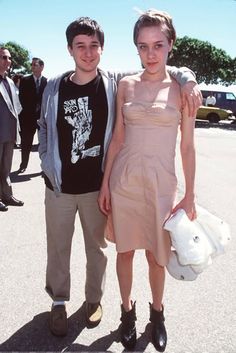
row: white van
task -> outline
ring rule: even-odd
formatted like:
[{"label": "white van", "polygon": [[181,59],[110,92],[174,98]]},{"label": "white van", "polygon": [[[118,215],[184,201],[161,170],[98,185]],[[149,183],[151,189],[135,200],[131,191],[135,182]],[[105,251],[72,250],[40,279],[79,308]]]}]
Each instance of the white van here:
[{"label": "white van", "polygon": [[214,94],[212,95],[216,98],[216,102],[215,107],[222,108],[222,109],[231,110],[233,113],[235,117],[236,115],[236,95],[231,88],[219,85],[213,85],[199,84],[203,97],[203,105],[205,105],[206,99],[212,92]]}]

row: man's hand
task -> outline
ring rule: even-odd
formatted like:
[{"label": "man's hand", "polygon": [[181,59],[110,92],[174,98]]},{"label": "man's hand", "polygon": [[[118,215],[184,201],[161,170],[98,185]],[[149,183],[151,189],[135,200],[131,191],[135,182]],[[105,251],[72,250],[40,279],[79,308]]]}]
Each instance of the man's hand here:
[{"label": "man's hand", "polygon": [[182,86],[181,90],[183,107],[187,104],[190,118],[191,117],[195,117],[198,109],[202,104],[202,100],[203,98],[201,92],[197,83],[190,81],[192,82],[188,82]]}]

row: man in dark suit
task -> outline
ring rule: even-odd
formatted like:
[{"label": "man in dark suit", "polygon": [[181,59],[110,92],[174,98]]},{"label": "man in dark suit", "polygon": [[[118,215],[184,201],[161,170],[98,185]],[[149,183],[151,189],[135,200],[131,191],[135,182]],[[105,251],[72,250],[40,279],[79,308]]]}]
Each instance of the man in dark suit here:
[{"label": "man in dark suit", "polygon": [[23,77],[20,82],[19,91],[19,97],[22,107],[22,111],[19,117],[20,122],[21,134],[21,163],[18,172],[23,173],[26,169],[28,165],[29,157],[32,146],[35,133],[38,127],[37,122],[40,116],[42,96],[45,87],[47,83],[47,79],[41,74],[44,68],[44,63],[41,59],[37,58],[33,58],[31,64],[32,70],[32,74]]},{"label": "man in dark suit", "polygon": [[9,69],[11,65],[11,56],[9,50],[4,47],[0,47],[0,212],[8,210],[8,205],[15,206],[23,206],[23,202],[16,199],[13,195],[10,177],[14,147],[15,143],[19,142],[19,128],[18,115],[21,111],[21,107],[14,83],[7,75]]}]

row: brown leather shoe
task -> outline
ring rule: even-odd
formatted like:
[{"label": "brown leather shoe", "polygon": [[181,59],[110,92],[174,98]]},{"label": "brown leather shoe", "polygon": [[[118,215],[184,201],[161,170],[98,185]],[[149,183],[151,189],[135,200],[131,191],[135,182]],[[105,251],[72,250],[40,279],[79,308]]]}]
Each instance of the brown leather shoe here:
[{"label": "brown leather shoe", "polygon": [[86,319],[88,327],[93,328],[91,327],[96,327],[100,322],[102,318],[103,313],[101,304],[99,303],[90,303],[86,302],[86,308],[85,306],[86,314]]},{"label": "brown leather shoe", "polygon": [[54,305],[56,306],[52,306],[52,307],[49,318],[49,328],[53,335],[58,336],[66,336],[68,332],[68,328],[67,315],[65,307],[65,305]]}]

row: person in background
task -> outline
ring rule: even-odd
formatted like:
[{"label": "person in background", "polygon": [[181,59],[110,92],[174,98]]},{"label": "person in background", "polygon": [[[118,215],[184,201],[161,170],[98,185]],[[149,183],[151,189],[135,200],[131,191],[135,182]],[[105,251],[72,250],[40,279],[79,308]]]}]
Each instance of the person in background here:
[{"label": "person in background", "polygon": [[40,115],[42,96],[45,87],[47,83],[46,77],[42,76],[42,72],[44,68],[44,63],[41,59],[37,58],[33,58],[31,63],[32,73],[33,74],[25,76],[20,80],[19,93],[19,97],[22,107],[22,111],[19,116],[21,132],[21,161],[18,173],[24,173],[27,168],[29,160],[30,153],[32,146],[35,133],[38,128],[37,120],[39,119]]},{"label": "person in background", "polygon": [[[65,304],[70,298],[70,262],[71,248],[77,212],[82,225],[86,257],[85,310],[87,326],[92,327],[97,326],[101,320],[103,312],[101,302],[104,290],[105,274],[107,260],[105,249],[107,245],[104,238],[105,216],[100,212],[97,201],[103,175],[103,167],[107,149],[112,134],[114,118],[117,83],[122,73],[109,72],[98,68],[104,45],[104,32],[96,21],[88,17],[81,17],[70,23],[66,30],[66,34],[69,52],[75,63],[75,70],[62,74],[55,78],[49,80],[43,95],[41,114],[39,122],[39,153],[46,186],[45,197],[45,205],[47,240],[46,291],[53,300],[49,317],[49,326],[52,333],[57,336],[63,336],[67,334],[68,328],[67,314]],[[201,95],[192,73],[187,69],[179,70],[175,68],[170,68],[173,74],[183,82],[183,86],[193,110],[199,107],[201,100]]]},{"label": "person in background", "polygon": [[216,98],[214,96],[212,91],[209,96],[206,98],[206,103],[205,101],[206,106],[213,107],[215,106],[216,102]]},{"label": "person in background", "polygon": [[19,126],[18,115],[21,111],[21,107],[14,83],[7,75],[9,69],[11,65],[11,55],[8,49],[4,47],[0,47],[0,211],[8,211],[8,205],[15,206],[23,206],[24,203],[13,196],[12,188],[10,178],[10,173],[12,165],[12,161],[15,141],[19,142]]},{"label": "person in background", "polygon": [[[167,342],[167,334],[164,322],[164,314],[163,297],[165,278],[165,267],[168,263],[171,249],[171,242],[168,232],[163,229],[163,224],[168,217],[179,208],[183,208],[192,221],[196,216],[194,198],[195,157],[194,138],[195,116],[190,114],[188,108],[182,104],[180,86],[168,73],[166,64],[168,56],[172,49],[176,39],[176,34],[170,14],[153,9],[141,14],[134,27],[133,38],[144,69],[142,73],[126,77],[120,80],[118,88],[116,123],[112,139],[108,150],[104,176],[98,200],[101,211],[108,216],[107,237],[116,243],[117,255],[117,273],[120,289],[122,303],[121,308],[121,341],[125,348],[131,350],[135,348],[137,337],[135,324],[136,318],[136,304],[131,295],[133,273],[133,260],[136,249],[145,249],[149,270],[149,280],[152,296],[152,303],[149,303],[152,329],[152,341],[156,349],[161,352],[165,350]],[[176,205],[174,204],[177,188],[177,181],[175,173],[175,157],[176,141],[179,124],[181,133],[180,146],[185,184],[185,193],[183,199]],[[139,285],[142,286],[142,278]]]}]

